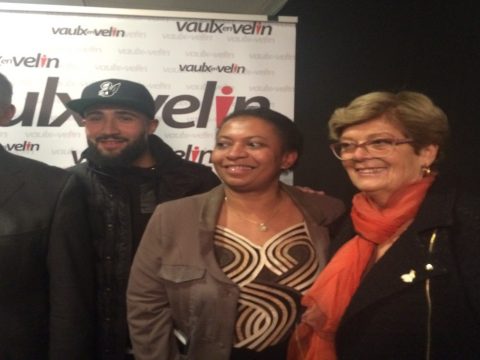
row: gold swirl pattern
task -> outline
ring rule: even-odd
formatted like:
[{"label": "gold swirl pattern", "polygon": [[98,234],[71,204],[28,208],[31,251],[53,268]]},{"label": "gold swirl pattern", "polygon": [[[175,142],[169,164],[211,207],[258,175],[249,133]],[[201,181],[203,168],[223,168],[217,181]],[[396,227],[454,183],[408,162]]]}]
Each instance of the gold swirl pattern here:
[{"label": "gold swirl pattern", "polygon": [[215,249],[220,266],[226,275],[240,287],[240,295],[235,332],[234,347],[260,351],[283,340],[293,326],[298,315],[298,305],[302,293],[312,285],[319,269],[318,261],[306,226],[303,222],[286,229],[271,238],[262,246],[253,243],[241,235],[227,228],[217,226],[215,234]]}]

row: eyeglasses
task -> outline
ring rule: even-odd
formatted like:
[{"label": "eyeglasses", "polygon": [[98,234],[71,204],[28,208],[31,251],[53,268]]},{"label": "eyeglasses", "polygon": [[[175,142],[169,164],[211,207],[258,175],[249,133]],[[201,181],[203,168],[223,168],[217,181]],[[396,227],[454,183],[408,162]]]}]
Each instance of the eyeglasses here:
[{"label": "eyeglasses", "polygon": [[374,157],[380,158],[389,156],[394,150],[396,146],[413,142],[413,140],[411,139],[378,138],[359,143],[344,141],[339,142],[330,145],[331,150],[336,157],[341,160],[349,160],[353,159],[355,152],[357,148],[362,148],[370,155]]}]

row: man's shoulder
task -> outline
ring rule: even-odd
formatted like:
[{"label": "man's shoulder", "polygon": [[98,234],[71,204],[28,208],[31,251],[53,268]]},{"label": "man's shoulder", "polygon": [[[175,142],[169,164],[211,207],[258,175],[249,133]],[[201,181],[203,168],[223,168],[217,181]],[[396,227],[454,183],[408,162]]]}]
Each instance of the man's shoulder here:
[{"label": "man's shoulder", "polygon": [[198,163],[193,162],[185,159],[173,151],[174,150],[159,137],[155,135],[151,135],[149,138],[149,142],[153,155],[156,160],[158,165],[165,171],[189,171],[193,173],[198,173],[203,174],[211,172],[211,167]]},{"label": "man's shoulder", "polygon": [[7,181],[11,183],[15,183],[22,184],[24,193],[37,193],[49,196],[54,193],[62,190],[73,176],[65,170],[36,160],[27,158],[10,153],[8,154],[2,154],[1,159],[3,168],[1,172],[2,181]]},{"label": "man's shoulder", "polygon": [[175,213],[176,210],[180,212],[185,211],[188,209],[198,209],[204,206],[208,202],[217,202],[220,195],[222,200],[224,192],[222,185],[218,185],[204,192],[195,194],[164,202],[158,205],[159,211],[165,211],[168,213]]},{"label": "man's shoulder", "polygon": [[198,173],[202,174],[207,173],[212,173],[212,168],[206,165],[205,165],[180,158],[176,166],[189,171],[193,173]]},{"label": "man's shoulder", "polygon": [[40,175],[56,177],[57,176],[68,176],[68,172],[60,168],[40,161],[9,153],[7,153],[2,156],[4,156],[3,167],[8,166],[9,168],[24,172],[24,173],[36,176],[41,176]]},{"label": "man's shoulder", "polygon": [[87,173],[88,167],[89,167],[87,162],[86,161],[84,162],[78,163],[66,169],[69,172],[74,173],[78,175],[85,175],[83,174]]},{"label": "man's shoulder", "polygon": [[220,184],[220,180],[213,171],[211,167],[201,164],[192,162],[179,157],[176,161],[172,162],[160,169],[160,174],[166,178],[168,178],[175,182],[179,180],[183,183],[191,182],[193,184],[197,184],[193,187],[201,186],[202,192],[208,190],[214,186]]}]

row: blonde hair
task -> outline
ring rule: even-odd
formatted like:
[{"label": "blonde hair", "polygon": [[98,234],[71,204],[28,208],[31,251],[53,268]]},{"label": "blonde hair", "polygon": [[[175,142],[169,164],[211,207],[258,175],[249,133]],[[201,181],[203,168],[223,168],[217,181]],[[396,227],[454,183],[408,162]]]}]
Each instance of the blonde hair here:
[{"label": "blonde hair", "polygon": [[431,99],[425,95],[417,92],[407,91],[402,91],[397,93],[385,92],[373,92],[362,95],[356,98],[345,107],[337,108],[328,121],[330,139],[338,140],[342,133],[347,127],[365,122],[384,115],[389,120],[399,125],[404,131],[406,137],[413,139],[413,146],[416,152],[428,145],[438,145],[439,149],[439,154],[443,153],[449,134],[449,127],[447,117],[443,111],[433,103]]}]

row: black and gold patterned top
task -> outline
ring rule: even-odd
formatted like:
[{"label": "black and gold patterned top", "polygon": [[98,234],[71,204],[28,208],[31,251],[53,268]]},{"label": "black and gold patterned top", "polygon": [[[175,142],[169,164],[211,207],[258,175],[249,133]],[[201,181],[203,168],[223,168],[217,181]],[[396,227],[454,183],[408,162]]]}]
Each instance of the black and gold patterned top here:
[{"label": "black and gold patterned top", "polygon": [[240,294],[235,332],[234,347],[261,352],[286,340],[300,314],[300,300],[302,293],[312,285],[316,277],[319,267],[318,261],[305,223],[303,222],[286,229],[270,238],[261,246],[225,227],[217,226],[215,234],[215,252],[220,266],[226,275],[240,287]]}]

